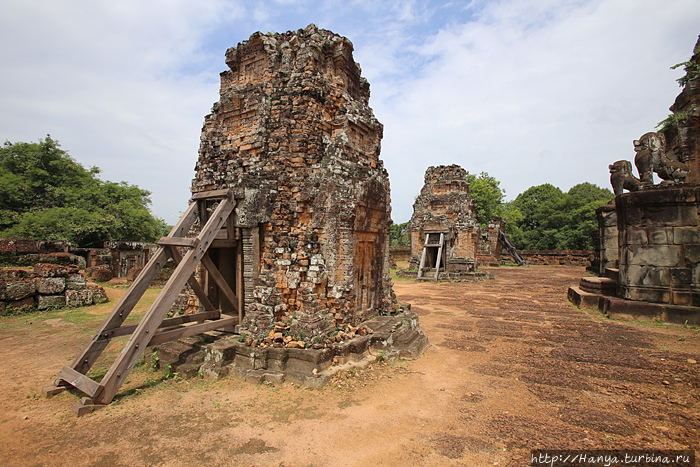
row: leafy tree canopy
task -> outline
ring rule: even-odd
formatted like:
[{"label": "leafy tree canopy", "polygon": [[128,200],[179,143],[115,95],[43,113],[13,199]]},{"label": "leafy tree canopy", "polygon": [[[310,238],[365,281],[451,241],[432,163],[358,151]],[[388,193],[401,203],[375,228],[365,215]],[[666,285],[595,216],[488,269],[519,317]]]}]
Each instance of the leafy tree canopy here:
[{"label": "leafy tree canopy", "polygon": [[586,182],[574,186],[567,193],[563,193],[559,188],[546,184],[532,187],[519,195],[512,203],[522,214],[522,220],[517,223],[521,234],[512,239],[514,243],[520,249],[548,250],[577,249],[593,249],[592,239],[590,233],[598,228],[594,213],[596,208],[609,202],[614,197],[611,191]]},{"label": "leafy tree canopy", "polygon": [[408,222],[398,224],[392,224],[390,228],[390,246],[399,246],[403,247],[411,245],[411,241],[410,236],[408,230]]},{"label": "leafy tree canopy", "polygon": [[149,209],[151,193],[125,182],[117,183],[101,181],[98,177],[99,170],[96,166],[87,170],[62,150],[57,142],[48,135],[37,143],[11,143],[7,140],[0,149],[0,238],[33,238],[39,240],[68,240],[75,245],[83,247],[100,247],[106,240],[140,241],[154,241],[168,232],[164,221],[153,216]]},{"label": "leafy tree canopy", "polygon": [[500,187],[500,182],[486,172],[481,172],[478,176],[467,172],[467,181],[469,184],[469,191],[472,198],[477,204],[476,212],[477,220],[483,228],[487,227],[494,217],[500,215],[500,209],[506,191]]}]

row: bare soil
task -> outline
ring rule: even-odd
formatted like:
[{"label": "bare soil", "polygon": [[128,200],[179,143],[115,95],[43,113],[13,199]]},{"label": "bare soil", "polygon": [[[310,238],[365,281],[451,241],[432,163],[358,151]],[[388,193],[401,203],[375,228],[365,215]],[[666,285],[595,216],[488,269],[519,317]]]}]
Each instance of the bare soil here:
[{"label": "bare soil", "polygon": [[[154,370],[148,357],[134,372],[110,407],[78,419],[69,409],[81,394],[68,391],[48,400],[41,395],[40,387],[50,384],[61,367],[71,362],[109,311],[109,306],[0,318],[0,463],[9,466],[276,466],[458,466],[529,465],[531,448],[698,449],[700,434],[700,332],[697,328],[646,322],[610,321],[593,310],[578,310],[566,301],[566,290],[585,273],[582,267],[535,266],[527,268],[492,268],[495,279],[478,283],[435,283],[397,280],[394,288],[401,302],[410,302],[432,344],[422,359],[391,364],[376,363],[367,369],[343,372],[324,389],[314,390],[287,384],[278,387],[253,385],[228,378],[215,382],[167,377],[164,370]],[[124,289],[108,288],[111,299],[117,299]],[[108,350],[114,356],[120,343]],[[107,367],[97,365],[98,376]]]}]

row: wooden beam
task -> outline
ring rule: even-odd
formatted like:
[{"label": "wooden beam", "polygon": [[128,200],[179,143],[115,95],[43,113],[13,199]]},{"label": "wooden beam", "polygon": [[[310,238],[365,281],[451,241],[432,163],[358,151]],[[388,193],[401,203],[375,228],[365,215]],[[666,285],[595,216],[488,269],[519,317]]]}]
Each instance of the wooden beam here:
[{"label": "wooden beam", "polygon": [[97,331],[82,353],[77,356],[70,366],[78,372],[83,374],[87,373],[106,347],[109,341],[99,337],[108,329],[120,327],[148,288],[153,280],[164,266],[169,258],[169,253],[161,247],[147,264],[132,284],[128,291],[122,297]]},{"label": "wooden beam", "polygon": [[[82,374],[86,374],[110,341],[99,338],[105,330],[118,327],[123,323],[170,257],[166,249],[160,248],[149,261],[128,290],[115,306],[110,314],[102,324],[86,347],[75,359],[69,367]],[[197,217],[197,208],[196,203],[192,203],[175,226],[171,230],[169,237],[184,237],[191,227]]]},{"label": "wooden beam", "polygon": [[100,404],[94,403],[91,399],[87,397],[83,397],[81,400],[76,402],[72,407],[72,411],[79,417],[95,411],[108,406],[105,404]]},{"label": "wooden beam", "polygon": [[153,336],[148,346],[151,346],[207,332],[238,324],[238,317],[233,317],[231,318],[221,319],[182,327],[177,329],[164,331]]},{"label": "wooden beam", "polygon": [[423,268],[425,264],[426,256],[426,249],[425,244],[427,244],[429,240],[429,235],[427,232],[422,252],[422,253],[419,267],[417,275],[417,279],[422,279]]},{"label": "wooden beam", "polygon": [[103,386],[84,375],[65,365],[58,373],[58,378],[66,382],[72,386],[93,398],[98,395],[102,391]]},{"label": "wooden beam", "polygon": [[[194,272],[188,281],[188,283],[206,310],[211,311],[216,310],[216,308],[210,300],[205,291],[201,286],[194,276]],[[177,265],[182,261],[182,257],[176,247],[171,247],[170,252]]]},{"label": "wooden beam", "polygon": [[212,243],[211,248],[235,248],[237,247],[239,242],[238,240],[224,239],[215,239]]},{"label": "wooden beam", "polygon": [[198,239],[194,238],[168,237],[162,237],[158,240],[157,244],[161,246],[172,246],[187,247],[192,248],[197,246]]},{"label": "wooden beam", "polygon": [[206,200],[211,199],[231,197],[232,191],[230,188],[225,188],[227,189],[211,190],[197,193],[193,194],[191,199],[194,201],[199,200]]},{"label": "wooden beam", "polygon": [[198,236],[200,241],[197,247],[189,250],[177,267],[117,358],[101,382],[105,388],[94,402],[98,404],[108,404],[112,400],[139,358],[152,339],[179,293],[187,282],[211,244],[217,233],[235,207],[235,201],[225,197],[218,205]]},{"label": "wooden beam", "polygon": [[229,285],[207,253],[202,258],[202,263],[214,281],[236,312],[238,311],[238,299],[234,292],[231,289]]},{"label": "wooden beam", "polygon": [[434,282],[437,282],[439,275],[440,266],[442,258],[443,250],[444,238],[444,234],[440,232],[439,248],[436,261],[434,278]]},{"label": "wooden beam", "polygon": [[243,278],[244,274],[243,251],[243,245],[242,236],[238,234],[241,232],[237,228],[235,236],[240,237],[236,249],[236,263],[235,268],[236,290],[236,294],[238,298],[238,313],[239,323],[242,323],[244,306],[244,287]]},{"label": "wooden beam", "polygon": [[[205,312],[179,316],[163,320],[159,328],[161,329],[186,323],[217,319],[221,316],[220,311],[215,310]],[[103,339],[109,339],[120,336],[132,334],[139,325],[135,324],[108,330],[103,334]]]}]

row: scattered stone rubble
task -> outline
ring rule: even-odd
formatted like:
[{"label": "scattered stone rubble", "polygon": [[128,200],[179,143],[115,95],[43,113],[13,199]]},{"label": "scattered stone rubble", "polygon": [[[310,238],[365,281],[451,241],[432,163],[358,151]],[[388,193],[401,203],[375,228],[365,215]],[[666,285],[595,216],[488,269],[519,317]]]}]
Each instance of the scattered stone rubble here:
[{"label": "scattered stone rubble", "polygon": [[103,288],[95,285],[87,285],[85,277],[81,274],[76,266],[44,263],[37,263],[31,272],[23,269],[6,269],[0,270],[0,315],[10,312],[25,311],[29,309],[43,309],[67,307],[74,308],[107,302],[108,299]]},{"label": "scattered stone rubble", "polygon": [[[646,134],[634,142],[635,160],[639,178],[632,174],[630,161],[618,161],[610,166],[612,184],[616,195],[614,202],[597,210],[599,226],[597,251],[600,277],[582,277],[580,285],[569,289],[569,298],[579,306],[597,307],[609,315],[643,316],[691,324],[700,324],[700,184],[700,76],[690,79],[670,109],[673,114],[663,132]],[[697,41],[691,61],[700,65],[700,40]],[[653,182],[653,172],[663,180],[657,186]]]},{"label": "scattered stone rubble", "polygon": [[407,310],[398,314],[391,316],[377,316],[346,332],[338,331],[334,338],[305,349],[303,342],[293,340],[288,332],[293,328],[285,323],[276,323],[263,345],[254,346],[243,337],[223,337],[219,335],[203,335],[159,345],[156,350],[159,363],[170,365],[172,371],[186,377],[200,375],[207,379],[216,380],[228,375],[249,382],[280,384],[284,382],[292,382],[311,387],[322,387],[336,374],[350,367],[363,367],[376,361],[392,362],[398,359],[417,359],[429,345],[429,341],[419,328],[417,315]]}]

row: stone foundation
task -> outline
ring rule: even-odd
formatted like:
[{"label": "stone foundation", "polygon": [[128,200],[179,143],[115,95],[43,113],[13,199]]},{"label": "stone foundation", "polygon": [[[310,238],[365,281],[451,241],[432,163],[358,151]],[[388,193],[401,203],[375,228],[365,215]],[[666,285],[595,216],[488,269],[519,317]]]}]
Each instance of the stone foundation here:
[{"label": "stone foundation", "polygon": [[156,350],[160,363],[171,365],[171,371],[186,377],[202,376],[207,379],[216,380],[227,375],[253,383],[275,383],[292,382],[311,387],[322,387],[336,373],[350,366],[361,367],[378,359],[391,362],[399,358],[411,360],[420,357],[430,344],[418,325],[418,316],[408,311],[394,316],[378,316],[363,323],[361,327],[368,330],[365,335],[359,335],[315,349],[301,349],[282,346],[251,347],[238,336],[226,337],[219,332],[159,345]]}]

